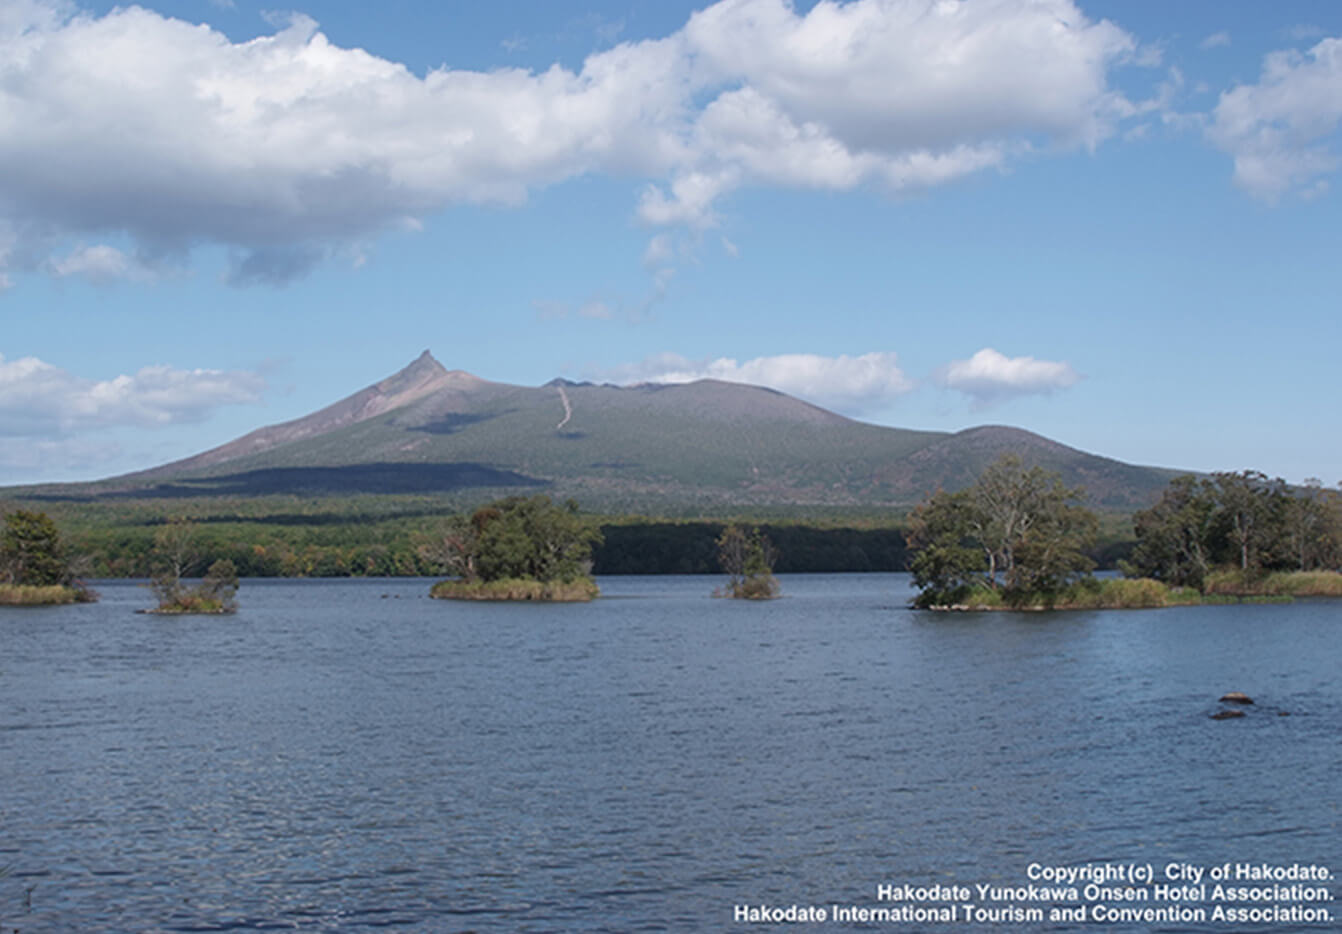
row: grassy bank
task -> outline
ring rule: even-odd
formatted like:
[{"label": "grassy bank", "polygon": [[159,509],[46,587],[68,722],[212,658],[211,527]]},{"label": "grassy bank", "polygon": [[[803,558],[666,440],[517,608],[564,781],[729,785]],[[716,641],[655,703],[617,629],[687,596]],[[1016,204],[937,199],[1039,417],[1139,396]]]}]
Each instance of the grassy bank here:
[{"label": "grassy bank", "polygon": [[932,608],[943,610],[1028,610],[1142,609],[1201,604],[1203,596],[1191,588],[1171,588],[1158,581],[1147,579],[1088,579],[1073,584],[1056,594],[1032,594],[1018,595],[1009,602],[1001,592],[985,588],[978,588],[970,592],[963,601],[950,606]]},{"label": "grassy bank", "polygon": [[0,606],[40,606],[61,605],[96,601],[96,594],[86,588],[61,585],[43,586],[0,584]]},{"label": "grassy bank", "polygon": [[570,581],[557,581],[545,582],[521,579],[505,579],[487,582],[469,582],[458,580],[444,580],[433,585],[429,596],[438,599],[493,601],[582,602],[591,601],[599,595],[599,590],[594,580],[589,577]]},{"label": "grassy bank", "polygon": [[1295,597],[1342,597],[1342,572],[1280,572],[1263,575],[1244,575],[1236,571],[1217,571],[1207,577],[1205,593],[1187,587],[1172,587],[1151,579],[1087,579],[1073,584],[1057,594],[1025,594],[1008,600],[1002,592],[985,588],[975,588],[961,601],[951,606],[932,607],[939,610],[1053,610],[1134,609],[1197,605],[1221,605],[1243,603],[1291,602]]},{"label": "grassy bank", "polygon": [[1342,597],[1342,573],[1332,571],[1249,573],[1231,570],[1215,571],[1207,576],[1204,589],[1207,594],[1241,597]]}]

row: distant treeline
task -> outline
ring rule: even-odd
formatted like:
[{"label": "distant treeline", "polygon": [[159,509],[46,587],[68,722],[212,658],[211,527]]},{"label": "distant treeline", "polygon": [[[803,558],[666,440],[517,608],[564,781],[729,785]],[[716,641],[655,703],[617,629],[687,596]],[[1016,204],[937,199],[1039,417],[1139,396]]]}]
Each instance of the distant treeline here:
[{"label": "distant treeline", "polygon": [[[719,574],[717,541],[727,523],[705,522],[658,522],[602,526],[604,544],[593,552],[595,574]],[[792,524],[758,525],[779,554],[774,570],[779,573],[824,572],[900,571],[906,570],[906,547],[903,530],[894,527],[866,529],[818,527]]]},{"label": "distant treeline", "polygon": [[[440,576],[443,569],[423,552],[440,518],[420,517],[361,522],[338,522],[327,516],[284,516],[282,521],[212,521],[207,517],[196,518],[199,549],[205,566],[216,560],[230,560],[242,577]],[[641,574],[719,574],[716,542],[727,523],[716,521],[666,521],[653,519],[623,518],[599,523],[604,541],[593,553],[594,573],[606,575]],[[861,528],[788,522],[756,523],[744,521],[759,528],[778,552],[776,572],[891,572],[907,570],[907,551],[904,528],[888,524]],[[91,577],[152,577],[154,534],[162,520],[144,521],[110,527],[83,527],[73,522],[68,535],[72,551],[84,557],[86,572]],[[1111,567],[1131,549],[1131,543],[1110,538],[1091,553],[1101,567]]]},{"label": "distant treeline", "polygon": [[[396,533],[391,530],[345,525],[266,527],[204,523],[198,528],[199,549],[212,560],[230,559],[243,577],[435,576],[442,570],[423,555],[420,547],[428,530]],[[601,524],[604,542],[593,554],[594,574],[719,574],[716,542],[726,523],[702,521]],[[904,571],[906,555],[904,533],[897,528],[856,529],[764,524],[759,527],[779,552],[777,572]],[[153,527],[74,532],[71,545],[89,558],[92,577],[147,577],[153,573]]]}]

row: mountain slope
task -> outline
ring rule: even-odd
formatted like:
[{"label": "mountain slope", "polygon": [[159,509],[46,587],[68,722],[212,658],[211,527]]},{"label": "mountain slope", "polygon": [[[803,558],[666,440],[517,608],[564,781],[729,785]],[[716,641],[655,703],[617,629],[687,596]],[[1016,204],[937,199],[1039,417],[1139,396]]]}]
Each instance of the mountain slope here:
[{"label": "mountain slope", "polygon": [[987,426],[953,434],[905,430],[860,423],[770,389],[711,380],[682,384],[621,387],[557,380],[539,388],[496,383],[442,367],[427,351],[402,371],[310,416],[259,430],[192,458],[107,481],[45,490],[50,495],[109,497],[410,492],[447,494],[473,502],[511,490],[535,489],[578,498],[587,508],[639,512],[725,511],[749,506],[894,507],[911,505],[940,486],[953,490],[972,482],[982,468],[1007,450],[1062,474],[1067,484],[1087,486],[1097,503],[1127,510],[1147,504],[1171,474],[1093,456],[1017,429]]}]

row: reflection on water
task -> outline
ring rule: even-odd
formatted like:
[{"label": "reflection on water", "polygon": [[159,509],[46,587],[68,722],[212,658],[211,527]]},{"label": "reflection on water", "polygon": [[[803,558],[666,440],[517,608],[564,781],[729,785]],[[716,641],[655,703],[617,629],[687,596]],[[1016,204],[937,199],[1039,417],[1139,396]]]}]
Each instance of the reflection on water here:
[{"label": "reflection on water", "polygon": [[[0,872],[0,925],[6,930],[347,930],[398,925],[427,930],[730,930],[734,904],[872,904],[877,883],[1024,884],[1027,863],[1072,864],[1099,860],[1321,862],[1342,872],[1339,640],[1342,603],[1053,614],[912,614],[904,575],[784,577],[785,599],[761,605],[711,599],[712,578],[610,578],[603,599],[588,606],[481,605],[428,601],[426,581],[246,582],[234,619],[135,616],[150,597],[130,583],[103,583],[101,604],[0,614]],[[1243,690],[1261,701],[1240,721],[1209,720],[1225,690]]]}]

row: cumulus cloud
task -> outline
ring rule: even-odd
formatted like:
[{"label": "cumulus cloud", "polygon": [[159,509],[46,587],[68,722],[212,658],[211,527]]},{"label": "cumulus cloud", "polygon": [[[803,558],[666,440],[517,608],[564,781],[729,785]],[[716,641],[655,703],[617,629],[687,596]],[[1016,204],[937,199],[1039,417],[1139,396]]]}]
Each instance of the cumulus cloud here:
[{"label": "cumulus cloud", "polygon": [[638,363],[622,366],[602,375],[620,383],[681,383],[704,379],[714,379],[768,387],[829,407],[852,413],[869,410],[890,402],[913,388],[913,383],[899,367],[896,353],[874,352],[856,356],[827,357],[813,354],[787,354],[754,358],[743,362],[730,358],[694,361],[673,353],[654,355]]},{"label": "cumulus cloud", "polygon": [[1199,43],[1199,47],[1204,50],[1208,50],[1220,47],[1227,47],[1231,45],[1231,38],[1229,33],[1225,31],[1220,31],[1207,36]]},{"label": "cumulus cloud", "polygon": [[77,431],[122,425],[157,426],[202,420],[220,405],[258,403],[266,386],[263,376],[249,371],[185,370],[161,365],[144,367],[136,373],[103,380],[83,378],[32,356],[9,361],[0,355],[0,436],[53,439]]},{"label": "cumulus cloud", "polygon": [[972,399],[975,408],[982,408],[1011,397],[1033,394],[1046,394],[1073,386],[1081,377],[1068,363],[1042,360],[1027,356],[1009,358],[992,348],[983,348],[968,359],[953,361],[936,374],[935,381],[944,386],[964,393]]},{"label": "cumulus cloud", "polygon": [[1308,196],[1317,194],[1327,186],[1327,176],[1338,168],[1338,129],[1342,122],[1342,39],[1328,37],[1304,53],[1291,50],[1268,54],[1258,83],[1238,86],[1221,95],[1206,131],[1209,140],[1234,158],[1234,182],[1252,195],[1271,202],[1292,191]]},{"label": "cumulus cloud", "polygon": [[0,8],[0,221],[18,232],[43,269],[72,240],[126,236],[140,255],[185,254],[204,242],[229,247],[235,284],[283,283],[376,234],[462,202],[517,205],[537,188],[593,172],[629,177],[642,187],[636,214],[650,226],[713,227],[721,197],[742,185],[898,191],[937,185],[1006,164],[1021,153],[1059,147],[1094,147],[1134,109],[1108,82],[1111,70],[1136,58],[1134,39],[1110,22],[1089,20],[1071,0],[857,0],[820,3],[801,14],[787,0],[724,0],[692,15],[683,28],[663,38],[626,42],[587,57],[580,68],[465,70],[443,67],[419,76],[397,62],[331,44],[312,20],[297,14],[271,34],[236,43],[214,30],[130,5],[94,16],[59,0],[15,0]]}]

